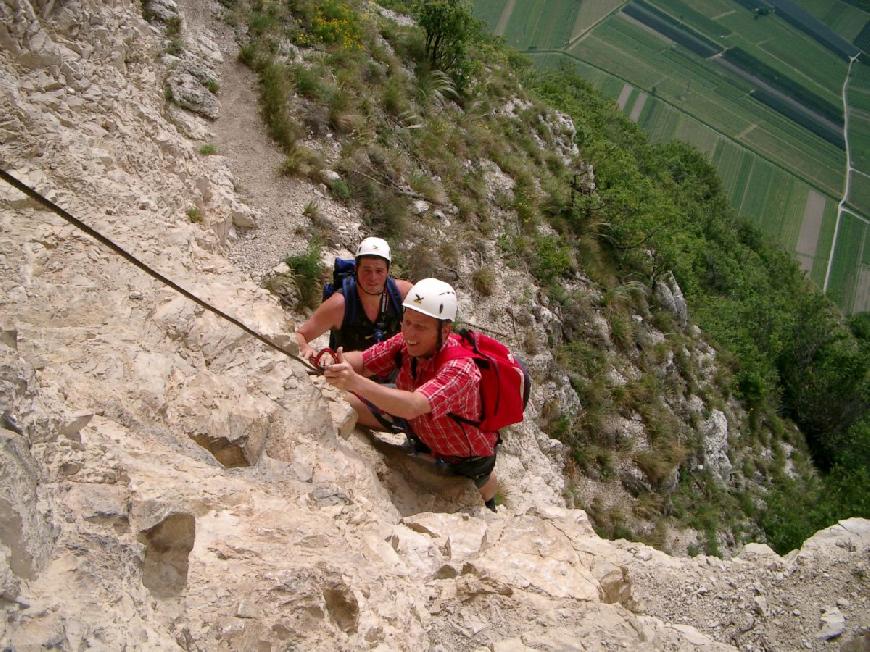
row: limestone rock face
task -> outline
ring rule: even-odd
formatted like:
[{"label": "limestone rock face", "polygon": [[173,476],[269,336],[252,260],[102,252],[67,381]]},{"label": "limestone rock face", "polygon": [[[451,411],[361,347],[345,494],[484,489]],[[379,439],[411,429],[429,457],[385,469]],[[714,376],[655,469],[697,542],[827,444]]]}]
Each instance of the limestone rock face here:
[{"label": "limestone rock face", "polygon": [[664,307],[670,311],[678,321],[681,326],[685,327],[688,322],[688,308],[683,294],[672,273],[668,272],[663,279],[658,281],[655,286],[655,292],[657,297]]},{"label": "limestone rock face", "polygon": [[702,425],[702,432],[704,439],[704,462],[722,482],[726,482],[729,478],[732,466],[727,454],[728,442],[728,424],[724,413],[719,410],[713,410],[709,418]]},{"label": "limestone rock face", "polygon": [[[538,386],[526,424],[507,431],[498,470],[508,501],[495,514],[483,508],[474,486],[396,450],[395,442],[357,430],[343,397],[302,365],[173,291],[11,188],[1,188],[0,202],[0,649],[232,650],[335,649],[549,650],[572,649],[699,650],[823,648],[828,637],[857,640],[870,615],[866,585],[870,525],[857,518],[828,529],[786,558],[756,547],[734,560],[673,558],[641,544],[599,539],[583,511],[565,508],[558,447],[536,427],[544,401],[570,390]],[[190,133],[208,133],[212,124],[192,112],[177,122],[162,89],[171,68],[162,56],[164,32],[146,23],[139,0],[52,2],[2,0],[0,9],[0,159],[7,170],[184,288],[278,343],[292,343],[292,325],[275,299],[223,256],[241,211],[256,211],[236,195],[225,158],[200,156]],[[147,2],[164,23],[179,15],[186,43],[209,43],[207,2]],[[553,359],[542,352],[534,364],[546,371]],[[206,212],[200,223],[187,216],[193,205]]]}]

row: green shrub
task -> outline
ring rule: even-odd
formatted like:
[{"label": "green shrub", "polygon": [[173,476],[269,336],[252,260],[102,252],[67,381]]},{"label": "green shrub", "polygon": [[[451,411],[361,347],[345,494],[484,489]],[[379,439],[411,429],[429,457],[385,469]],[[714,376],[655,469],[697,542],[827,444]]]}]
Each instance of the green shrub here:
[{"label": "green shrub", "polygon": [[474,271],[472,275],[472,287],[481,295],[485,297],[491,296],[494,290],[495,278],[494,274],[491,268],[487,267],[481,267]]},{"label": "green shrub", "polygon": [[447,203],[448,199],[447,195],[442,185],[434,180],[430,175],[423,173],[416,173],[410,176],[409,183],[410,187],[420,194],[428,201],[435,204],[443,205]]},{"label": "green shrub", "polygon": [[238,59],[243,64],[256,71],[258,68],[258,58],[259,52],[255,42],[249,42],[242,45],[239,50]]},{"label": "green shrub", "polygon": [[631,318],[626,312],[620,309],[612,309],[608,311],[608,320],[610,327],[612,340],[618,345],[623,352],[629,352],[633,346],[634,342],[634,332]]},{"label": "green shrub", "polygon": [[311,27],[311,32],[316,40],[327,45],[338,45],[346,49],[360,48],[362,33],[357,14],[341,0],[321,0],[317,4]]},{"label": "green shrub", "polygon": [[629,527],[627,516],[620,506],[603,507],[599,498],[595,497],[587,511],[592,522],[593,528],[599,536],[611,539],[619,539],[634,540],[637,538]]},{"label": "green shrub", "polygon": [[412,247],[408,254],[406,264],[406,268],[412,281],[417,281],[423,278],[427,278],[431,277],[440,278],[442,269],[441,262],[436,253],[428,244],[418,243]]},{"label": "green shrub", "polygon": [[315,200],[310,200],[312,201],[307,202],[303,210],[303,215],[313,221],[318,221],[321,217],[320,210]]},{"label": "green shrub", "polygon": [[341,179],[335,179],[329,182],[328,186],[333,196],[342,201],[346,201],[350,199],[351,195],[350,189],[345,181]]},{"label": "green shrub", "polygon": [[296,142],[301,134],[297,125],[290,117],[287,104],[289,92],[287,77],[283,66],[272,61],[263,65],[260,70],[261,90],[261,100],[263,115],[271,135],[281,147],[288,151],[295,146]]},{"label": "green shrub", "polygon": [[347,134],[363,126],[364,120],[362,116],[357,112],[351,95],[346,89],[338,88],[333,91],[328,99],[329,117],[329,124],[335,131],[341,134]]},{"label": "green shrub", "polygon": [[186,214],[190,222],[195,223],[201,223],[203,219],[202,213],[199,209],[195,207],[187,208]]},{"label": "green shrub", "polygon": [[409,223],[408,216],[409,210],[407,198],[388,191],[382,191],[375,194],[380,198],[378,204],[366,204],[370,211],[367,222],[373,232],[381,234],[384,238],[397,240],[403,238],[408,229]]},{"label": "green shrub", "polygon": [[286,157],[281,166],[281,173],[289,176],[312,177],[316,173],[323,168],[324,164],[322,157],[318,152],[298,143],[294,143],[288,150]]},{"label": "green shrub", "polygon": [[312,200],[307,203],[303,210],[303,215],[311,221],[312,230],[307,233],[309,238],[313,237],[314,239],[332,244],[336,244],[338,238],[333,225],[322,213],[316,201]]},{"label": "green shrub", "polygon": [[206,156],[213,155],[217,153],[217,149],[215,145],[211,144],[205,144],[200,147],[199,152],[201,155]]},{"label": "green shrub", "polygon": [[455,268],[459,265],[459,251],[457,247],[453,242],[445,240],[439,246],[439,255],[444,264],[450,267]]},{"label": "green shrub", "polygon": [[673,313],[667,310],[657,310],[653,313],[651,322],[653,326],[663,333],[671,333],[677,330]]},{"label": "green shrub", "polygon": [[671,477],[674,471],[684,460],[686,456],[685,451],[677,442],[672,442],[668,445],[638,452],[634,456],[634,460],[654,486],[660,487]]},{"label": "green shrub", "polygon": [[315,100],[322,99],[325,95],[325,89],[322,82],[323,70],[318,70],[312,67],[300,64],[291,66],[290,70],[290,74],[294,82],[297,92],[304,97]]},{"label": "green shrub", "polygon": [[166,21],[165,25],[166,35],[170,37],[178,36],[181,32],[181,18],[178,16],[173,16]]},{"label": "green shrub", "polygon": [[299,291],[301,306],[314,309],[318,304],[321,294],[321,280],[323,271],[320,259],[321,247],[315,240],[304,254],[289,256],[284,260],[292,271],[294,280]]},{"label": "green shrub", "polygon": [[537,334],[533,328],[531,326],[525,330],[523,338],[523,350],[529,354],[534,355],[540,352],[540,346],[539,346]]},{"label": "green shrub", "polygon": [[535,255],[531,262],[531,271],[540,282],[545,285],[555,282],[572,271],[573,266],[570,251],[562,239],[555,236],[538,236],[534,241]]},{"label": "green shrub", "polygon": [[402,85],[398,79],[394,78],[388,81],[383,90],[382,99],[382,105],[387,113],[397,118],[410,109],[410,105]]}]

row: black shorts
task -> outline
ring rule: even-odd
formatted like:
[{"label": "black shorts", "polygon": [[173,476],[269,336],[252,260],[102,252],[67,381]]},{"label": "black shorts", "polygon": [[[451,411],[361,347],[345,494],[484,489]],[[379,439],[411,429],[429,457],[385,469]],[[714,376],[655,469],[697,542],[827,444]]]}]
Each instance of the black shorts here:
[{"label": "black shorts", "polygon": [[[449,474],[470,478],[479,489],[489,480],[494,468],[496,461],[498,442],[493,455],[484,457],[454,458],[444,458],[436,457],[436,464],[450,473]],[[421,441],[412,435],[408,437],[413,441],[415,452],[432,454],[430,449]]]},{"label": "black shorts", "polygon": [[479,489],[488,482],[494,469],[497,451],[492,456],[484,457],[479,457],[463,458],[453,462],[439,459],[438,463],[443,463],[452,474],[469,478],[474,482],[475,486]]},{"label": "black shorts", "polygon": [[469,478],[474,482],[477,488],[483,487],[489,479],[494,469],[500,439],[497,441],[493,455],[484,457],[454,458],[441,458],[434,455],[429,447],[414,435],[409,422],[405,419],[393,416],[382,410],[369,401],[360,397],[361,401],[367,406],[373,415],[379,422],[386,432],[405,433],[411,443],[414,453],[427,454],[435,457],[436,465],[445,470],[451,474]]}]

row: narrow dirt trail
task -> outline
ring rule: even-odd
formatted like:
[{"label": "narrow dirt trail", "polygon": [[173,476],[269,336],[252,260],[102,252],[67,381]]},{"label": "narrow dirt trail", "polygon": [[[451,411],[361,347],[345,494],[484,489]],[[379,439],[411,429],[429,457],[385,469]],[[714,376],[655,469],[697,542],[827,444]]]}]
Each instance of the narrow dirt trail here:
[{"label": "narrow dirt trail", "polygon": [[239,238],[231,243],[228,256],[232,262],[249,273],[258,282],[271,269],[290,253],[298,253],[307,245],[306,230],[308,219],[302,215],[306,203],[317,198],[313,187],[281,175],[279,169],[283,159],[282,153],[266,132],[259,111],[256,79],[254,73],[237,61],[237,49],[234,43],[221,39],[220,46],[225,58],[221,72],[220,115],[214,124],[215,144],[219,154],[226,156],[229,167],[238,183],[238,191],[244,202],[261,212],[257,229],[239,230]]},{"label": "narrow dirt trail", "polygon": [[237,184],[236,190],[246,204],[259,212],[257,228],[248,230],[239,229],[237,239],[228,242],[228,259],[259,283],[268,272],[289,255],[303,252],[309,244],[310,220],[302,214],[307,203],[315,202],[324,214],[340,221],[349,221],[346,209],[334,204],[317,185],[307,181],[283,176],[279,171],[285,155],[268,134],[259,110],[257,79],[255,73],[238,61],[238,47],[231,27],[214,16],[209,0],[186,0],[180,3],[192,29],[210,31],[224,58],[220,73],[220,116],[211,126],[218,155],[224,156]]}]

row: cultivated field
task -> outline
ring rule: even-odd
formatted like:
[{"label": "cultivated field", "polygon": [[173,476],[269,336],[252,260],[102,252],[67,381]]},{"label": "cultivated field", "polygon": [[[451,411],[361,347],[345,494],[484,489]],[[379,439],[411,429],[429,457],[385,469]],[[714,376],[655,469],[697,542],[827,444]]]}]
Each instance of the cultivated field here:
[{"label": "cultivated field", "polygon": [[870,273],[870,247],[867,242],[868,222],[849,213],[845,213],[841,221],[828,284],[828,292],[847,312],[864,311],[870,309],[867,281]]},{"label": "cultivated field", "polygon": [[[649,93],[652,100],[658,100],[721,133],[747,145],[757,153],[794,172],[807,183],[817,186],[826,193],[836,197],[841,193],[845,158],[842,150],[805,129],[753,98],[751,85],[714,61],[703,59],[662,39],[634,21],[619,14],[606,20],[567,52],[574,57],[608,72]],[[679,137],[680,122],[664,111],[645,117],[642,124],[655,137],[665,140]],[[655,116],[664,116],[665,125],[656,125]]]},{"label": "cultivated field", "polygon": [[797,4],[849,41],[853,41],[867,21],[867,12],[844,2],[828,0],[795,0]]},{"label": "cultivated field", "polygon": [[496,33],[504,37],[508,44],[520,50],[535,49],[550,49],[566,47],[571,36],[578,10],[577,0],[548,0],[492,1],[488,0],[480,4],[484,10],[477,15],[483,18],[495,16],[497,8],[501,8],[493,25],[496,29]]},{"label": "cultivated field", "polygon": [[[852,166],[870,174],[870,64],[869,60],[868,63],[853,66],[853,73],[848,90],[848,98],[850,110],[849,117],[849,135],[851,150]],[[864,176],[864,183],[870,182],[868,178]],[[858,206],[864,207],[864,203]]]},{"label": "cultivated field", "polygon": [[602,20],[612,13],[626,4],[626,0],[585,0],[574,5],[579,4],[579,8],[577,13],[571,36],[572,41],[579,38],[589,30],[593,28]]},{"label": "cultivated field", "polygon": [[500,35],[503,34],[502,27],[499,21],[509,0],[477,0],[474,5],[474,12],[477,18],[481,20],[487,25],[496,33]]},{"label": "cultivated field", "polygon": [[[854,65],[849,87],[849,140],[852,165],[864,174],[853,173],[848,200],[858,217],[840,225],[830,274],[826,274],[837,220],[837,205],[844,193],[845,143],[839,135],[843,122],[842,87],[848,64],[846,51],[858,51],[848,41],[870,35],[870,14],[840,0],[800,0],[794,15],[784,16],[784,5],[769,15],[755,16],[749,8],[760,5],[752,0],[597,0],[563,1],[477,0],[475,12],[491,26],[497,21],[508,41],[531,56],[538,66],[552,66],[569,59],[584,78],[613,100],[656,141],[685,140],[704,152],[718,169],[734,208],[792,251],[813,280],[823,285],[826,275],[833,296],[847,309],[867,309],[860,297],[865,252],[854,240],[864,241],[866,225],[859,216],[870,216],[870,63]],[[552,11],[553,21],[541,15]]]}]

